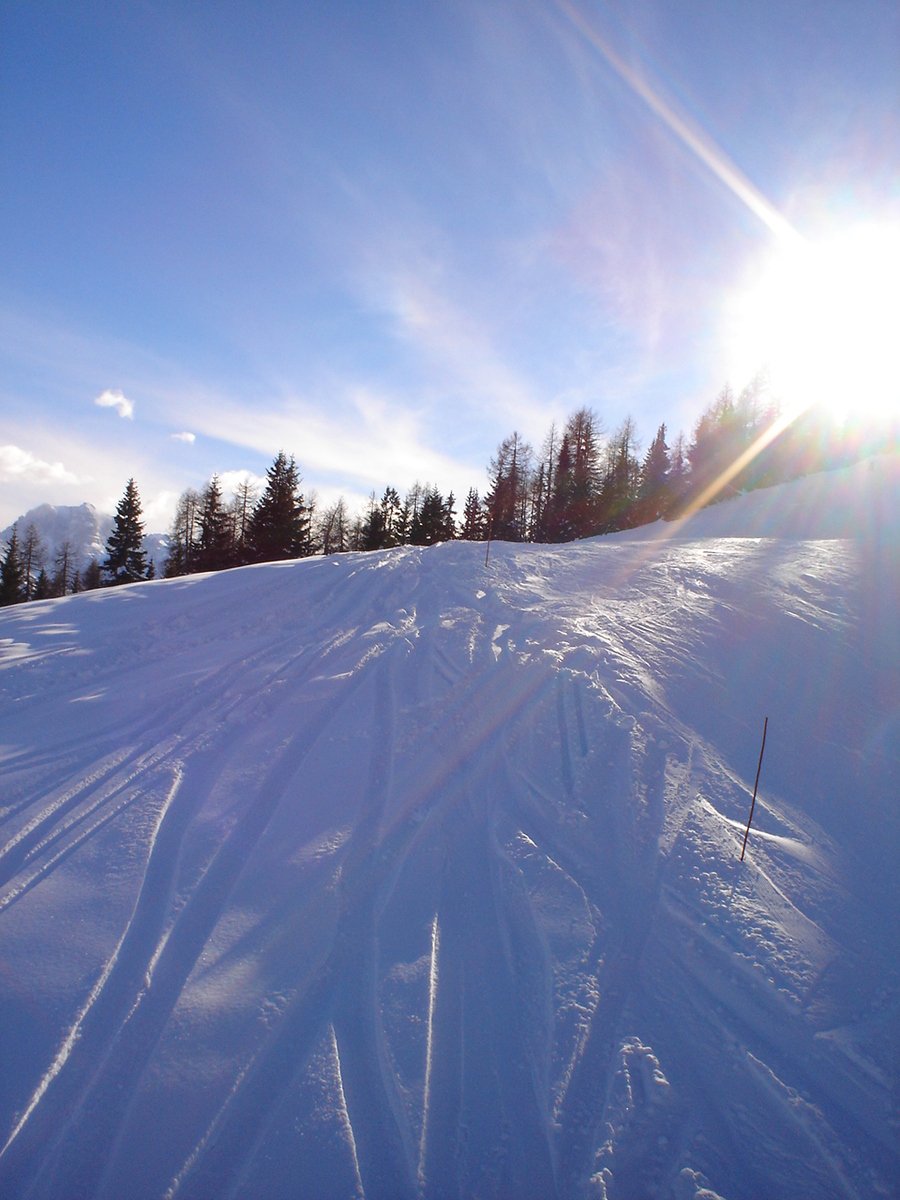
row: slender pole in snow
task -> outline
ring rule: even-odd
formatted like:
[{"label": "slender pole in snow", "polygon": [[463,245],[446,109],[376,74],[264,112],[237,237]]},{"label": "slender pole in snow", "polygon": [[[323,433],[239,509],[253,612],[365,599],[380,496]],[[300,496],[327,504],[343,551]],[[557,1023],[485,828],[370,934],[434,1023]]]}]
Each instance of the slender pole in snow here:
[{"label": "slender pole in snow", "polygon": [[751,806],[746,829],[744,836],[740,860],[743,861],[747,842],[754,811],[761,768],[766,739],[768,717],[766,715],[764,722],[762,741],[752,799]]},{"label": "slender pole in snow", "polygon": [[490,518],[488,524],[485,559],[484,564],[487,568],[489,558],[492,536],[492,518]]}]

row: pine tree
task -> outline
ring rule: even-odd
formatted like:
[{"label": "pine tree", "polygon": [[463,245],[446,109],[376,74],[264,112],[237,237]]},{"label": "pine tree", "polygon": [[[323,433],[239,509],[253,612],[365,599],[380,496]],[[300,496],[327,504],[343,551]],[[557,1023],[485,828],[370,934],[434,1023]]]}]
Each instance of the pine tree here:
[{"label": "pine tree", "polygon": [[318,529],[319,523],[317,518],[318,500],[317,492],[313,490],[305,497],[304,529],[298,547],[298,554],[301,558],[317,555],[321,550],[321,541],[318,535]]},{"label": "pine tree", "polygon": [[363,549],[362,541],[363,539],[363,520],[361,516],[357,514],[351,521],[349,526],[347,548],[352,551],[358,551]]},{"label": "pine tree", "polygon": [[55,570],[52,580],[52,595],[58,597],[66,595],[70,590],[74,590],[74,584],[78,574],[75,567],[71,544],[68,539],[62,542],[57,550],[55,558]]},{"label": "pine tree", "polygon": [[453,492],[451,491],[442,503],[442,523],[440,540],[445,541],[454,540],[458,535],[456,520],[455,497]]},{"label": "pine tree", "polygon": [[670,465],[667,488],[668,492],[668,505],[665,513],[666,519],[676,519],[682,513],[686,499],[688,487],[688,475],[687,452],[684,433],[679,432],[672,445],[670,453]]},{"label": "pine tree", "polygon": [[558,455],[558,431],[554,421],[545,439],[538,468],[534,476],[532,487],[532,519],[530,535],[532,541],[545,542],[552,540],[549,535],[550,503],[555,477],[555,472]]},{"label": "pine tree", "polygon": [[370,493],[367,512],[363,520],[361,536],[361,549],[367,551],[374,551],[383,549],[385,544],[384,514],[374,491]]},{"label": "pine tree", "polygon": [[29,524],[21,541],[19,554],[24,576],[25,600],[35,598],[36,582],[40,572],[44,565],[46,549],[37,529],[34,524]]},{"label": "pine tree", "polygon": [[574,464],[568,434],[564,434],[560,446],[553,477],[553,485],[544,511],[542,524],[547,540],[553,542],[566,542],[577,536],[573,518],[574,500]]},{"label": "pine tree", "polygon": [[671,505],[671,498],[669,490],[669,476],[671,467],[668,448],[666,444],[666,426],[664,422],[659,427],[656,435],[647,452],[642,465],[640,481],[636,503],[636,524],[643,524],[653,522],[666,515]]},{"label": "pine tree", "polygon": [[256,496],[256,488],[245,478],[237,487],[231,505],[234,544],[233,551],[235,563],[240,565],[249,561],[249,529]]},{"label": "pine tree", "polygon": [[411,517],[411,512],[408,500],[404,500],[399,510],[396,515],[395,524],[395,536],[397,545],[406,545],[410,543]]},{"label": "pine tree", "polygon": [[134,478],[128,480],[124,494],[117,506],[113,530],[107,542],[107,558],[101,566],[109,584],[114,586],[146,578],[146,558],[142,546],[143,528],[141,503]]},{"label": "pine tree", "polygon": [[[768,394],[768,382],[765,372],[757,374],[741,392],[735,406],[734,454],[736,463],[740,461],[740,467],[733,481],[735,488],[743,491],[766,485],[766,474],[770,471],[771,460],[760,456],[761,445],[755,445],[763,432],[768,429],[778,416],[777,406]],[[751,446],[755,449],[749,453]]]},{"label": "pine tree", "polygon": [[403,520],[403,507],[399,494],[395,488],[389,486],[384,491],[380,505],[382,518],[383,536],[383,545],[388,548],[400,545],[404,539]]},{"label": "pine tree", "polygon": [[188,488],[179,495],[169,535],[169,551],[163,564],[163,574],[166,579],[174,579],[181,575],[189,575],[197,569],[197,513],[200,506],[200,493],[192,488]]},{"label": "pine tree", "polygon": [[477,489],[470,488],[467,495],[463,511],[462,525],[459,536],[464,540],[475,541],[484,541],[486,534],[486,521],[482,503]]},{"label": "pine tree", "polygon": [[348,546],[348,529],[349,521],[346,504],[342,496],[335,503],[321,511],[317,521],[318,531],[318,539],[321,545],[322,553],[326,555],[345,551]]},{"label": "pine tree", "polygon": [[52,584],[45,567],[41,567],[34,586],[32,598],[35,600],[41,600],[51,598],[53,594]]},{"label": "pine tree", "polygon": [[197,543],[196,569],[200,571],[216,571],[232,565],[232,529],[228,513],[222,503],[222,496],[218,476],[214,474],[201,495],[197,520],[199,532]]},{"label": "pine tree", "polygon": [[726,481],[727,469],[736,461],[743,448],[740,415],[730,386],[726,385],[713,403],[703,413],[695,425],[693,439],[688,451],[690,500],[693,504],[701,500],[705,505],[734,494],[737,490],[733,479]]},{"label": "pine tree", "polygon": [[253,562],[278,561],[297,557],[302,554],[306,539],[308,517],[299,488],[300,480],[299,471],[293,457],[288,458],[283,452],[279,452],[267,472],[267,484],[253,512],[248,529],[249,557]]},{"label": "pine tree", "polygon": [[414,545],[431,545],[448,538],[448,526],[445,502],[437,488],[430,484],[426,484],[423,490],[421,503],[411,523],[409,541]]},{"label": "pine tree", "polygon": [[81,573],[78,590],[83,591],[94,590],[100,588],[103,584],[102,570],[96,558],[92,558]]},{"label": "pine tree", "polygon": [[0,606],[7,606],[16,604],[26,599],[25,576],[23,567],[20,557],[20,550],[17,529],[15,523],[3,559],[0,563]]},{"label": "pine tree", "polygon": [[516,432],[502,441],[490,465],[491,485],[485,501],[489,523],[489,537],[496,540],[523,541],[528,529],[528,504],[532,451],[530,445]]},{"label": "pine tree", "polygon": [[598,503],[599,515],[597,532],[607,533],[632,527],[635,523],[635,506],[640,475],[640,465],[636,455],[637,443],[634,420],[628,415],[607,444],[605,471]]},{"label": "pine tree", "polygon": [[593,411],[585,407],[577,411],[567,420],[561,444],[549,500],[549,510],[545,524],[551,541],[564,541],[587,536],[597,532],[597,505],[600,479],[598,439],[599,424]]},{"label": "pine tree", "polygon": [[403,530],[403,541],[413,545],[413,530],[419,528],[419,512],[425,492],[417,478],[413,485],[407,493],[406,502],[403,506],[402,516]]}]

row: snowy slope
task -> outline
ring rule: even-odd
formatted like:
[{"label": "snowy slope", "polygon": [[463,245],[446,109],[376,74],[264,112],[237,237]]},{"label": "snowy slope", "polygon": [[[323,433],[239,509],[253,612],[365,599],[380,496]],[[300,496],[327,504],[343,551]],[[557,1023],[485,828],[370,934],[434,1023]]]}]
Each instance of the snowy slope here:
[{"label": "snowy slope", "polygon": [[[737,1200],[894,1196],[900,1178],[898,949],[898,474],[896,458],[745,497],[685,523],[559,547],[493,545],[458,544],[302,561],[146,584],[7,609],[0,616],[0,1192],[4,1198],[336,1198],[473,1197]],[[770,723],[757,814],[744,864],[737,863],[765,715]]]}]

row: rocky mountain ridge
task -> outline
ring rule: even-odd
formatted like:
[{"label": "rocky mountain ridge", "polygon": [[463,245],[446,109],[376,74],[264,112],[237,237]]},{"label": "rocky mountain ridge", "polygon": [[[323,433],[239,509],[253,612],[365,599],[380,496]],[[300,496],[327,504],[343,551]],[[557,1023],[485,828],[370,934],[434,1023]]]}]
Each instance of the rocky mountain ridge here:
[{"label": "rocky mountain ridge", "polygon": [[[61,550],[68,541],[70,552],[80,572],[94,559],[101,563],[106,554],[106,543],[113,526],[114,516],[99,511],[94,505],[85,502],[79,505],[65,506],[42,504],[29,510],[0,533],[0,546],[5,548],[16,526],[20,540],[31,526],[36,529],[42,546],[43,564],[51,574]],[[168,534],[150,533],[145,535],[143,544],[148,560],[153,560],[160,574],[168,549]]]}]

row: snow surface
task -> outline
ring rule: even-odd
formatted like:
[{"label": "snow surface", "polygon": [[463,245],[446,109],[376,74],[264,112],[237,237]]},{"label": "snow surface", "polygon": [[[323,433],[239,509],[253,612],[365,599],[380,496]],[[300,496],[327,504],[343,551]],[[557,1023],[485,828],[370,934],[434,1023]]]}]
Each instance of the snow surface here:
[{"label": "snow surface", "polygon": [[[21,605],[0,613],[0,1196],[59,1200],[476,1197],[711,1200],[893,1197],[900,1181],[898,946],[898,461],[893,457],[751,495],[674,525],[557,547],[484,545],[457,544],[273,564]],[[770,720],[756,816],[743,865],[738,860],[765,716]]]}]

